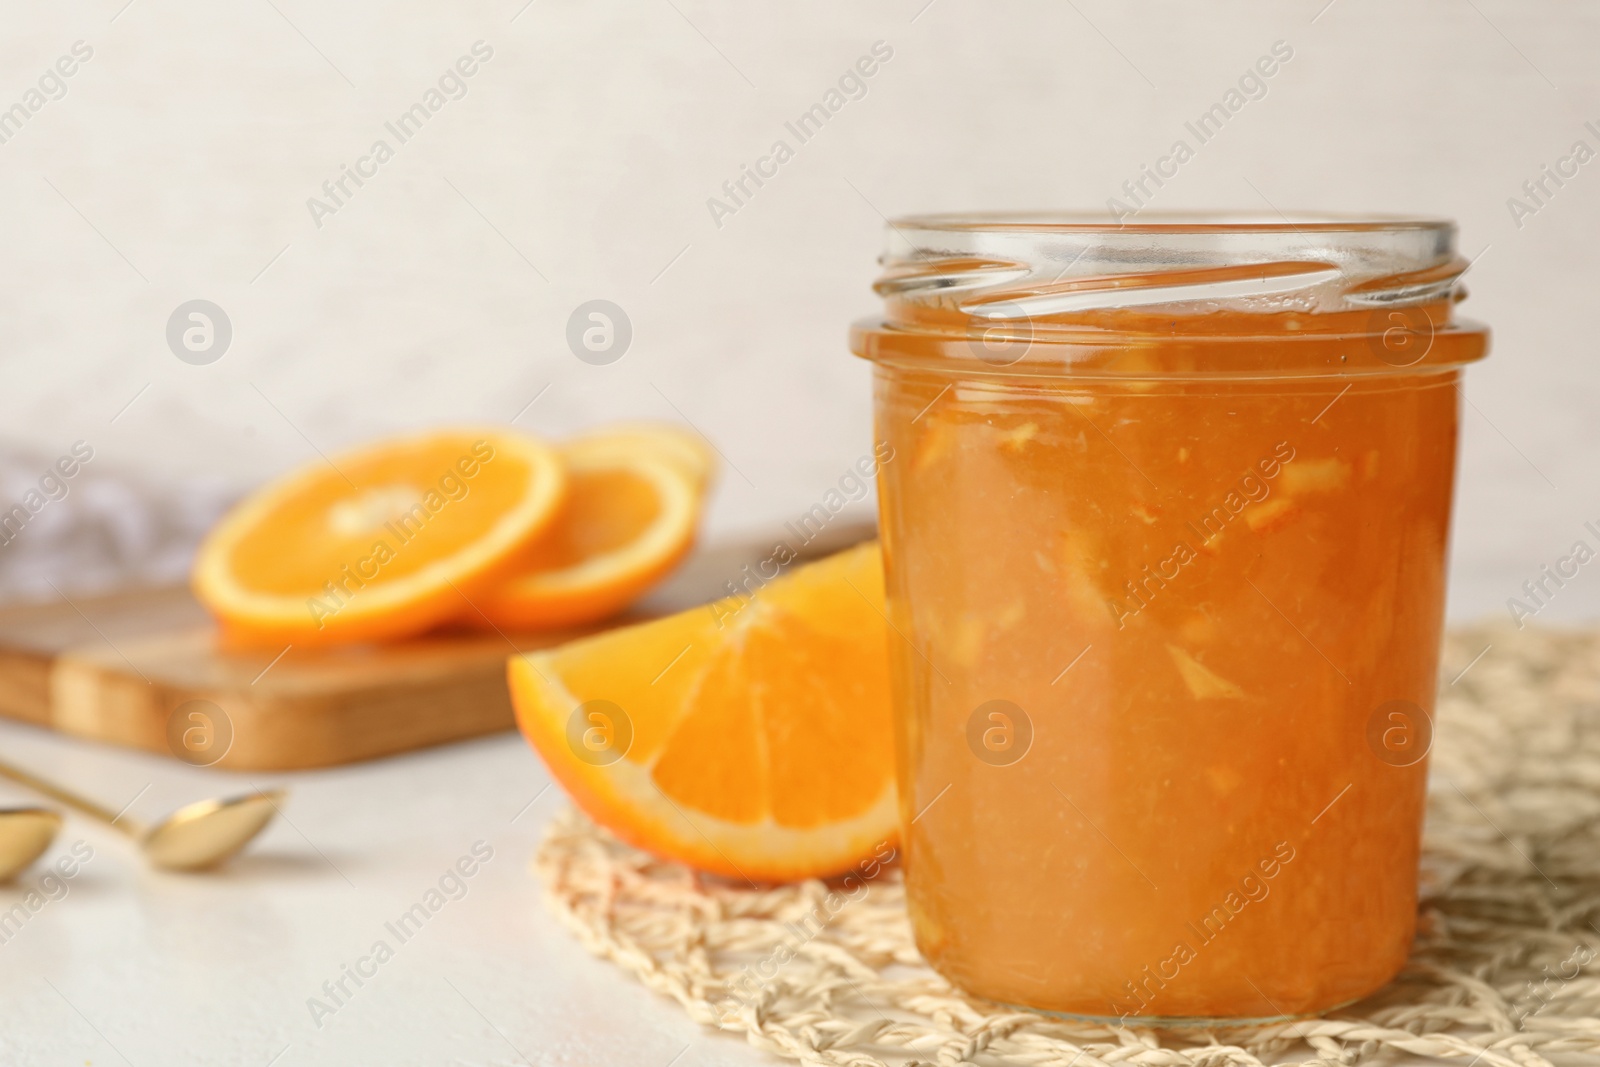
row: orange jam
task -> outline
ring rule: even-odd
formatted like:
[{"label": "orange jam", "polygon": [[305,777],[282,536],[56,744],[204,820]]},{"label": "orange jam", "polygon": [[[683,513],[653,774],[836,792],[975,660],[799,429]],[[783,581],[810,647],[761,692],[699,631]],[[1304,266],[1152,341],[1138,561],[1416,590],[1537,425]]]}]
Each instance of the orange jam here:
[{"label": "orange jam", "polygon": [[1441,627],[1462,364],[1483,357],[1486,331],[1450,318],[1462,267],[1448,222],[1108,226],[1050,221],[926,218],[895,223],[880,284],[888,315],[854,328],[853,350],[875,362],[877,434],[893,448],[878,477],[897,714],[897,751],[909,909],[919,946],[931,965],[970,993],[1003,1002],[1104,1019],[1272,1019],[1326,1010],[1377,990],[1403,966],[1413,933],[1421,820]]}]

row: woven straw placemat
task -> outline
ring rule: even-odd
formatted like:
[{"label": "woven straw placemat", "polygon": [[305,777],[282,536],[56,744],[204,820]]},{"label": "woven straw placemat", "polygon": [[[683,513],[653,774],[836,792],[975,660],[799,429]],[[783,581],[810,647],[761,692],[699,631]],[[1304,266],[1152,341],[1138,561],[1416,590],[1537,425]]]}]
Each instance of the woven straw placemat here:
[{"label": "woven straw placemat", "polygon": [[819,881],[754,891],[706,877],[625,846],[575,812],[551,824],[536,862],[550,908],[590,949],[681,1004],[694,1021],[744,1036],[754,1046],[807,1063],[836,1065],[1011,1063],[1056,1067],[1215,1067],[1308,1061],[1355,1065],[1384,1051],[1502,1067],[1543,1067],[1568,1055],[1600,1052],[1600,757],[1600,632],[1530,629],[1457,630],[1446,642],[1430,784],[1418,937],[1409,965],[1395,982],[1364,1002],[1320,1018],[1234,1030],[1166,1032],[1082,1024],[966,998],[926,966],[912,944],[898,869],[889,868],[843,907]]}]

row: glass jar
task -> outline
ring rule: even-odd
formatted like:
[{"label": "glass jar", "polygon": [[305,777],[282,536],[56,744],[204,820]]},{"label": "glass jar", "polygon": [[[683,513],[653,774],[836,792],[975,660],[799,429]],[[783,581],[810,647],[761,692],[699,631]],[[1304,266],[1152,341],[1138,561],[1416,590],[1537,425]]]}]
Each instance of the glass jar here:
[{"label": "glass jar", "polygon": [[1277,1018],[1324,1011],[1377,990],[1402,967],[1413,935],[1421,821],[1443,611],[1461,366],[1486,354],[1487,330],[1452,320],[1462,270],[1451,222],[1423,220],[1237,222],[1179,219],[1119,227],[1047,217],[916,217],[891,224],[878,290],[887,313],[852,329],[852,351],[874,362],[876,433],[893,451],[878,480],[895,686],[898,772],[909,912],[923,956],[960,988],[995,1001],[1096,1018],[1170,1022]]}]

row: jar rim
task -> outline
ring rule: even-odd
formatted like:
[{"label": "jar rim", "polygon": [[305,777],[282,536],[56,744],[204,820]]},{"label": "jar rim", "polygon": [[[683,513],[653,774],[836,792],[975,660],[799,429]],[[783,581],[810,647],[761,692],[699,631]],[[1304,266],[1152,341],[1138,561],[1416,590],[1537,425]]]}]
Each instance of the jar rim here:
[{"label": "jar rim", "polygon": [[1325,233],[1362,233],[1423,230],[1454,234],[1455,221],[1442,217],[1376,213],[1347,214],[1320,212],[1275,213],[1275,218],[1248,212],[1143,212],[1137,221],[1114,222],[1090,213],[1062,211],[995,211],[991,212],[942,212],[913,214],[889,219],[889,229],[962,232],[1051,233],[1063,231],[1090,234],[1130,234]]},{"label": "jar rim", "polygon": [[1082,313],[1158,307],[1183,315],[1223,309],[1242,312],[1298,311],[1321,316],[1358,309],[1422,305],[1459,300],[1458,280],[1470,265],[1457,251],[1457,226],[1449,219],[1374,215],[1267,220],[1260,216],[1164,215],[1121,226],[1079,214],[998,212],[911,216],[889,222],[876,291],[886,299],[891,319],[925,319],[924,311],[984,320],[1025,318],[1038,323]]},{"label": "jar rim", "polygon": [[1455,320],[1453,307],[1465,294],[1458,283],[1471,264],[1457,252],[1457,225],[1450,219],[1400,215],[1302,215],[1154,213],[1121,224],[1083,213],[1005,211],[910,215],[889,222],[875,290],[884,300],[884,319],[852,332],[856,353],[881,362],[923,362],[1010,373],[1129,374],[1137,351],[1151,373],[1424,373],[1482,358],[1486,339],[1483,328]]}]

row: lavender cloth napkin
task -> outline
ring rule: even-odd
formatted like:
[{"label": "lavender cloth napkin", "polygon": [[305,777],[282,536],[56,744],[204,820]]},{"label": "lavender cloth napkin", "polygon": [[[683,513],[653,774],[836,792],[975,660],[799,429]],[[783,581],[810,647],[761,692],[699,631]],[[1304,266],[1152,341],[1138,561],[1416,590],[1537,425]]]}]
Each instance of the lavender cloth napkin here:
[{"label": "lavender cloth napkin", "polygon": [[199,541],[236,495],[219,482],[165,482],[151,475],[125,471],[104,462],[86,442],[77,442],[59,455],[0,444],[0,601],[38,600],[183,581]]}]

